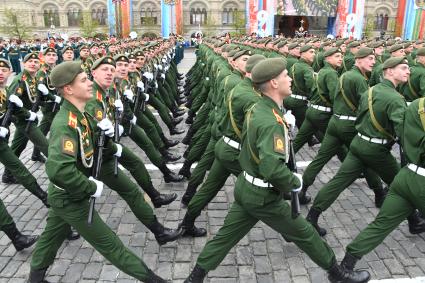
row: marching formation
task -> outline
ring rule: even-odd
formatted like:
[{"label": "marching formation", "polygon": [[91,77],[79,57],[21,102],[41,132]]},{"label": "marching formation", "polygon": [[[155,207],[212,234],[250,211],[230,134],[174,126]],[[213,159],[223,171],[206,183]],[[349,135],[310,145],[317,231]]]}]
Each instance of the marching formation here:
[{"label": "marching formation", "polygon": [[[412,235],[425,232],[425,47],[423,40],[417,42],[306,38],[298,39],[241,37],[230,41],[226,38],[207,38],[196,48],[197,61],[185,76],[176,70],[183,51],[175,37],[162,40],[124,40],[107,44],[107,52],[99,51],[99,44],[61,47],[60,55],[53,45],[40,51],[27,53],[22,61],[24,69],[6,86],[13,67],[8,59],[0,59],[0,147],[0,160],[6,168],[1,180],[5,183],[20,183],[49,208],[44,231],[40,236],[22,234],[0,200],[0,225],[18,252],[36,243],[31,258],[30,283],[46,282],[45,276],[64,240],[82,237],[110,262],[122,271],[143,282],[170,282],[153,272],[140,257],[130,250],[96,212],[95,205],[105,185],[123,198],[138,220],[152,232],[160,246],[182,237],[205,237],[207,230],[194,224],[196,220],[221,189],[230,175],[235,176],[234,198],[223,225],[214,237],[207,242],[185,282],[202,283],[208,272],[217,268],[232,248],[260,221],[279,233],[288,242],[294,243],[328,274],[329,282],[367,283],[371,276],[367,270],[355,270],[356,262],[380,244],[406,218]],[[328,232],[319,225],[319,218],[357,178],[364,178],[374,193],[378,215],[346,248],[345,258],[338,264],[333,250],[323,238]],[[188,181],[181,203],[187,210],[177,229],[167,228],[159,222],[152,207],[144,200],[144,191],[156,209],[177,200],[177,193],[163,194],[154,186],[142,159],[122,143],[122,139],[131,139],[161,172],[166,183]],[[34,144],[33,161],[43,162],[49,181],[47,193],[19,159],[29,140]],[[336,174],[314,197],[308,191],[321,170],[335,155],[342,162]],[[186,132],[178,127],[187,112],[188,129],[182,143],[187,145],[183,166],[177,174],[166,165],[181,158],[170,150],[180,142],[167,137]],[[297,169],[297,151],[316,144],[321,144],[313,160],[301,174]],[[151,109],[156,111],[169,132],[164,132]],[[311,205],[306,216],[300,215],[300,205]],[[11,122],[16,129],[9,146]],[[394,148],[400,152],[400,161],[393,154]],[[121,168],[125,168],[134,179],[129,178]],[[43,118],[38,121],[39,109]]]}]

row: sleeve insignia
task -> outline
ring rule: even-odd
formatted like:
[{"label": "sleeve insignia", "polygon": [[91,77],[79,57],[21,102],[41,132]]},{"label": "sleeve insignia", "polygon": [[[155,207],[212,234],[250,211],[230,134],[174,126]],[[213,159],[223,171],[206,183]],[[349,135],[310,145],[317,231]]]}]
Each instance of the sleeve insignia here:
[{"label": "sleeve insignia", "polygon": [[273,113],[278,123],[284,125],[284,122],[282,118],[277,112],[274,108],[273,110]]},{"label": "sleeve insignia", "polygon": [[71,112],[69,112],[68,126],[70,126],[70,127],[75,129],[76,127],[77,129],[77,115]]},{"label": "sleeve insignia", "polygon": [[23,91],[24,90],[20,87],[18,87],[16,91],[17,94],[22,95]]},{"label": "sleeve insignia", "polygon": [[98,108],[95,112],[95,118],[99,121],[101,121],[103,118],[103,111],[99,109]]},{"label": "sleeve insignia", "polygon": [[97,90],[96,95],[97,100],[102,101],[102,95],[99,90],[98,92]]},{"label": "sleeve insignia", "polygon": [[65,135],[62,139],[62,152],[66,154],[71,156],[75,156],[76,154],[76,144],[74,140],[66,136]]},{"label": "sleeve insignia", "polygon": [[274,141],[273,143],[274,147],[274,151],[281,154],[285,154],[285,145],[283,136],[276,134],[274,136]]}]

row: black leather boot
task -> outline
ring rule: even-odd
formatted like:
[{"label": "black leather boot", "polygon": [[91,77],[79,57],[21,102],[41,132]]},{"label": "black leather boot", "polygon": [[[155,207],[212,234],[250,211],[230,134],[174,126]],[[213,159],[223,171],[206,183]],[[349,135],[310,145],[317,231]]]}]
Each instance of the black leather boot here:
[{"label": "black leather boot", "polygon": [[347,252],[346,253],[342,261],[341,262],[341,267],[342,267],[348,271],[353,271],[356,264],[359,259],[359,258],[356,257]]},{"label": "black leather boot", "polygon": [[48,268],[42,268],[44,269],[40,269],[34,270],[36,269],[31,269],[28,281],[26,282],[29,283],[48,283],[50,282],[44,279],[45,275],[46,272]]},{"label": "black leather boot", "polygon": [[349,271],[345,269],[341,266],[339,265],[335,262],[332,266],[328,271],[328,278],[330,282],[335,283],[361,283],[368,282],[370,278],[370,276],[369,272],[364,270],[356,271]]},{"label": "black leather boot", "polygon": [[179,172],[179,175],[181,175],[189,179],[191,175],[190,169],[192,164],[190,161],[186,160],[185,160],[182,167]]},{"label": "black leather boot", "polygon": [[171,127],[173,128],[169,128],[169,131],[170,135],[176,135],[181,134],[185,132],[186,131],[182,129],[178,129],[175,127]]},{"label": "black leather boot", "polygon": [[42,155],[40,151],[36,148],[34,148],[33,151],[31,158],[32,161],[44,163],[46,162],[46,160]]},{"label": "black leather boot", "polygon": [[192,124],[193,122],[194,116],[193,112],[189,111],[188,114],[187,118],[185,122],[187,124]]},{"label": "black leather boot", "polygon": [[177,194],[176,193],[168,194],[161,194],[153,187],[152,182],[148,188],[143,188],[143,189],[147,194],[150,198],[155,208],[158,208],[162,206],[162,205],[166,205],[172,202],[177,198]]},{"label": "black leather boot", "polygon": [[187,279],[183,282],[186,283],[202,283],[207,274],[207,271],[202,268],[201,268],[197,263]]},{"label": "black leather boot", "polygon": [[316,209],[313,207],[311,207],[306,218],[307,221],[309,221],[319,234],[322,237],[326,235],[327,231],[323,228],[321,228],[318,224],[318,219],[321,213],[322,212],[317,209]]},{"label": "black leather boot", "polygon": [[29,236],[23,235],[17,228],[15,223],[13,223],[8,225],[4,226],[3,230],[12,242],[13,245],[17,251],[20,251],[31,246],[37,241],[38,237],[39,236],[32,236],[34,235]]},{"label": "black leather boot", "polygon": [[303,185],[303,187],[300,193],[299,194],[299,200],[300,204],[305,205],[311,202],[311,198],[308,194],[307,196],[307,191],[308,187]]},{"label": "black leather boot", "polygon": [[180,237],[181,233],[181,228],[176,229],[176,230],[164,227],[162,224],[160,224],[155,216],[152,224],[147,225],[147,228],[154,234],[156,239],[160,246],[168,242],[174,241]]},{"label": "black leather boot", "polygon": [[176,110],[172,110],[173,117],[176,118],[177,118],[184,115],[185,113],[185,112],[182,108],[181,110],[179,109],[174,109]]},{"label": "black leather boot", "polygon": [[186,145],[190,145],[189,144],[195,132],[193,128],[194,127],[189,127],[188,131],[187,132],[185,137],[183,138],[182,143]]},{"label": "black leather boot", "polygon": [[206,235],[207,233],[206,229],[201,228],[197,228],[194,224],[195,218],[191,217],[188,213],[186,213],[182,222],[179,226],[182,230],[182,236],[201,237]]},{"label": "black leather boot", "polygon": [[175,127],[183,121],[183,117],[179,117],[177,118],[172,118],[172,123],[174,127]]},{"label": "black leather boot", "polygon": [[417,210],[416,210],[407,218],[409,226],[409,232],[412,234],[419,234],[423,232],[425,232],[425,221],[421,216],[420,212]]},{"label": "black leather boot", "polygon": [[385,188],[379,189],[377,189],[373,190],[375,195],[375,206],[380,209],[385,199],[388,192],[388,188],[386,186]]},{"label": "black leather boot", "polygon": [[2,176],[2,182],[6,184],[16,184],[17,182],[16,178],[14,177],[10,171],[5,168],[4,171],[3,175]]},{"label": "black leather boot", "polygon": [[68,235],[67,234],[67,239],[71,241],[74,240],[76,240],[80,238],[80,234],[73,228],[71,226],[71,229]]},{"label": "black leather boot", "polygon": [[164,279],[157,275],[151,270],[148,270],[148,278],[145,280],[143,281],[146,283],[171,283],[171,281],[169,280]]},{"label": "black leather boot", "polygon": [[44,192],[38,184],[37,187],[35,191],[31,193],[33,193],[37,198],[39,198],[46,207],[48,208],[51,206],[48,203],[47,198],[48,194],[45,191]]},{"label": "black leather boot", "polygon": [[320,144],[320,142],[315,136],[311,136],[313,137],[308,141],[308,145],[309,147],[313,147],[315,145]]},{"label": "black leather boot", "polygon": [[159,150],[159,151],[165,160],[170,162],[174,162],[180,159],[182,157],[180,156],[171,154],[165,147],[160,149]]},{"label": "black leather boot", "polygon": [[162,133],[160,133],[160,135],[161,139],[167,148],[170,148],[175,146],[179,144],[180,142],[177,140],[173,140],[169,139]]},{"label": "black leather boot", "polygon": [[183,178],[185,177],[177,175],[170,170],[166,165],[165,160],[161,165],[160,163],[159,170],[163,173],[164,177],[164,181],[167,183],[174,182],[181,182],[185,179]]}]

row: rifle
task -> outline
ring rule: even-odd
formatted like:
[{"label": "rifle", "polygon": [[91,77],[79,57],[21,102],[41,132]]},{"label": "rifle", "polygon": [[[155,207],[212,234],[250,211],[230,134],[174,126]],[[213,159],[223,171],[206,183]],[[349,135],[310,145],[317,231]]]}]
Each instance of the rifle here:
[{"label": "rifle", "polygon": [[[121,112],[114,108],[114,119],[115,125],[114,123],[115,130],[114,141],[115,143],[119,143],[119,126],[121,119]],[[114,156],[114,176],[117,176],[118,174],[118,157],[116,156]],[[115,97],[119,97],[115,91]]]},{"label": "rifle", "polygon": [[[32,112],[37,113],[39,109],[40,105],[42,101],[41,95],[39,92],[38,94],[35,101],[32,105],[31,110]],[[26,127],[25,128],[25,132],[29,133],[30,127],[33,121],[27,121]]]},{"label": "rifle", "polygon": [[14,110],[14,103],[9,102],[7,108],[7,110],[3,117],[3,119],[0,126],[3,127],[8,128],[11,122],[11,118]]},{"label": "rifle", "polygon": [[[292,212],[291,210],[292,219],[293,219],[297,218],[300,213],[300,208],[299,197],[298,192],[291,191],[291,206]],[[291,171],[296,173],[297,171],[297,167],[295,158],[295,154],[292,142],[293,141],[292,132],[293,131],[289,131],[289,136],[290,140],[289,144],[290,150],[290,155],[288,163],[288,167]]]}]

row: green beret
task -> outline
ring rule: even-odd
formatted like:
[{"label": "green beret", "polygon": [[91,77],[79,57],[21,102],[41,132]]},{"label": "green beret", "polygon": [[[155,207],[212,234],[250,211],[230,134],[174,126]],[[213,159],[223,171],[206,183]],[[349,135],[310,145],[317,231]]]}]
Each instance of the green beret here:
[{"label": "green beret", "polygon": [[321,44],[321,48],[323,48],[323,47],[332,45],[332,42],[330,41],[326,41]]},{"label": "green beret", "polygon": [[404,48],[403,44],[394,44],[396,45],[392,45],[388,50],[389,53],[392,53],[399,50]]},{"label": "green beret", "polygon": [[423,40],[418,40],[414,43],[418,45],[419,45],[424,43],[425,41]]},{"label": "green beret", "polygon": [[135,54],[133,53],[132,53],[127,56],[129,60],[131,59],[135,59],[133,60],[137,59]]},{"label": "green beret", "polygon": [[418,49],[417,48],[416,56],[425,56],[425,47],[423,47]]},{"label": "green beret", "polygon": [[31,59],[35,59],[39,60],[39,58],[37,54],[35,53],[29,53],[24,57],[23,61],[24,63]]},{"label": "green beret", "polygon": [[93,70],[97,69],[100,65],[105,64],[109,64],[114,66],[115,68],[116,64],[113,58],[109,56],[105,56],[105,57],[100,58],[96,60],[93,64],[91,68],[91,70]]},{"label": "green beret", "polygon": [[47,48],[43,51],[43,55],[45,55],[50,52],[55,53],[56,55],[56,50],[54,48],[50,47]]},{"label": "green beret", "polygon": [[341,45],[345,43],[345,40],[337,40],[335,43],[336,47],[340,47]]},{"label": "green beret", "polygon": [[93,43],[90,45],[90,49],[94,47],[98,47],[98,44],[97,43]]},{"label": "green beret", "polygon": [[404,57],[390,57],[390,58],[386,60],[383,64],[383,70],[390,68],[393,68],[400,64],[408,64],[408,62],[406,58]]},{"label": "green beret", "polygon": [[252,70],[255,65],[261,61],[266,59],[266,57],[260,54],[255,54],[251,56],[250,57],[247,61],[246,66],[246,71],[247,73],[251,73]]},{"label": "green beret", "polygon": [[386,41],[386,46],[388,47],[393,45],[397,42],[393,39]]},{"label": "green beret", "polygon": [[324,51],[324,56],[325,58],[330,56],[336,53],[342,53],[342,52],[338,47],[334,47],[329,49],[325,52]]},{"label": "green beret", "polygon": [[88,46],[84,44],[80,46],[79,51],[82,51],[84,49],[89,49],[89,46]]},{"label": "green beret", "polygon": [[144,54],[142,50],[139,50],[135,51],[134,55],[137,57],[142,56],[144,56]]},{"label": "green beret", "polygon": [[67,62],[64,62],[54,67],[52,71],[51,70],[50,78],[52,85],[57,88],[62,87],[70,83],[74,80],[76,76],[84,71],[81,67],[82,62],[80,61],[71,61]]},{"label": "green beret", "polygon": [[263,83],[275,78],[283,72],[286,68],[286,59],[282,58],[269,58],[271,59],[266,59],[261,61],[254,66],[251,72],[252,76],[252,82],[258,84]]},{"label": "green beret", "polygon": [[244,55],[249,55],[249,56],[251,55],[251,51],[249,50],[241,50],[237,52],[233,57],[233,61],[234,61],[240,57]]},{"label": "green beret", "polygon": [[360,42],[356,41],[352,41],[354,42],[349,43],[347,47],[349,48],[353,48],[358,47],[360,46]]},{"label": "green beret", "polygon": [[357,59],[360,58],[364,58],[370,55],[374,55],[374,50],[372,48],[364,47],[362,48],[360,48],[358,52],[355,54],[355,58]]},{"label": "green beret", "polygon": [[407,42],[403,43],[404,50],[405,49],[409,48],[412,44],[411,42],[410,42]]},{"label": "green beret", "polygon": [[0,68],[6,68],[11,69],[11,66],[9,61],[3,58],[0,58]]},{"label": "green beret", "polygon": [[62,50],[62,54],[63,53],[68,50],[72,50],[70,51],[74,52],[74,49],[70,46],[69,45],[65,46]]},{"label": "green beret", "polygon": [[288,50],[290,50],[294,49],[299,46],[298,43],[292,43],[288,45]]},{"label": "green beret", "polygon": [[239,47],[236,49],[234,49],[228,52],[228,57],[232,57],[237,53],[240,51]]},{"label": "green beret", "polygon": [[311,49],[315,49],[314,48],[312,45],[307,44],[303,46],[300,48],[300,51],[301,53],[306,52]]},{"label": "green beret", "polygon": [[113,57],[113,58],[115,62],[121,61],[129,63],[127,62],[129,62],[129,58],[126,55],[122,54],[118,54]]},{"label": "green beret", "polygon": [[287,43],[287,41],[283,40],[285,41],[280,41],[277,45],[276,44],[277,48],[281,48],[285,46]]},{"label": "green beret", "polygon": [[374,41],[376,42],[371,42],[368,46],[368,47],[373,48],[377,48],[383,46],[384,46],[384,41]]}]

